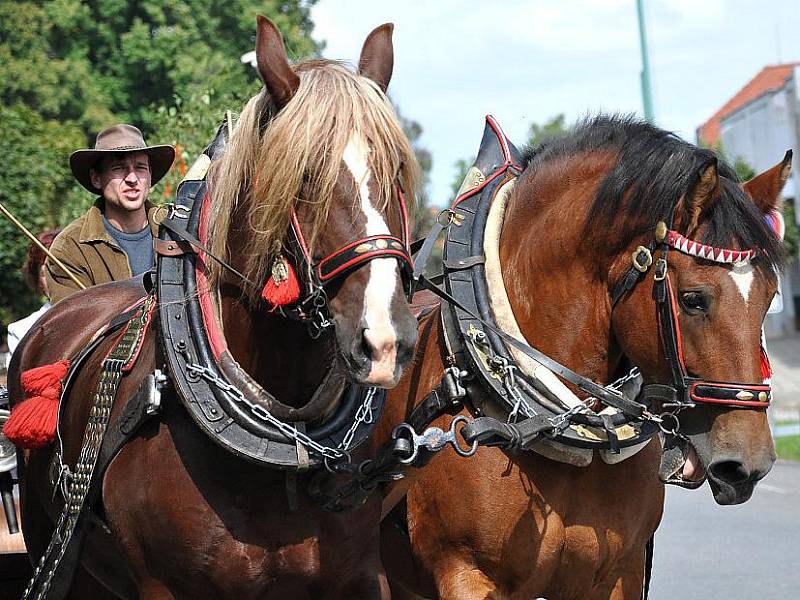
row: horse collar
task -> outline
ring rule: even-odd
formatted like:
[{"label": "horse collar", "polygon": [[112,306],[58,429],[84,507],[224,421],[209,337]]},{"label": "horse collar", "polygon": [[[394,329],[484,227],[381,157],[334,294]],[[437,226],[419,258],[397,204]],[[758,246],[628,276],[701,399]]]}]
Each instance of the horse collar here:
[{"label": "horse collar", "polygon": [[[305,431],[304,425],[277,418],[269,408],[281,404],[244,372],[227,350],[221,329],[210,325],[214,311],[202,264],[192,252],[159,252],[157,275],[160,351],[180,401],[197,425],[214,441],[237,456],[262,465],[284,469],[301,469],[323,465],[324,461],[346,458],[349,452],[365,441],[375,427],[385,399],[385,391],[347,383],[337,371],[332,369],[323,380],[314,397],[328,406],[338,400],[338,408],[328,420]],[[161,227],[159,247],[179,246],[183,237],[175,230],[187,232],[192,239],[202,238],[201,226],[206,190],[204,172],[197,179],[182,181],[175,204],[183,208],[171,212],[175,227]],[[219,149],[224,145],[215,140],[209,148]],[[222,127],[217,137],[225,134]]]}]

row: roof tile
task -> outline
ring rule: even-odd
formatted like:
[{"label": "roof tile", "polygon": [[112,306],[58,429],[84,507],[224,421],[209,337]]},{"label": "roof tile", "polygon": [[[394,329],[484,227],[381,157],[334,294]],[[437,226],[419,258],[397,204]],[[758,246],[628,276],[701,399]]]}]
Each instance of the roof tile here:
[{"label": "roof tile", "polygon": [[775,91],[781,88],[791,76],[795,66],[800,65],[800,63],[789,63],[778,65],[773,65],[765,67],[741,89],[707,121],[697,129],[697,137],[700,142],[710,146],[716,145],[720,138],[720,123],[723,118],[769,91]]}]

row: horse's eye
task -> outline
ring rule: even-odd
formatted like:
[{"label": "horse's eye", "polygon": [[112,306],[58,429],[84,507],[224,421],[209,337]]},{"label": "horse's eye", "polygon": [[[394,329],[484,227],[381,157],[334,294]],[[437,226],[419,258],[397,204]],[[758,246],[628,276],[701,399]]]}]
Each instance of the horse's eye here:
[{"label": "horse's eye", "polygon": [[709,301],[707,296],[703,293],[699,291],[687,291],[680,294],[680,303],[684,310],[689,314],[699,314],[707,311],[709,307]]}]

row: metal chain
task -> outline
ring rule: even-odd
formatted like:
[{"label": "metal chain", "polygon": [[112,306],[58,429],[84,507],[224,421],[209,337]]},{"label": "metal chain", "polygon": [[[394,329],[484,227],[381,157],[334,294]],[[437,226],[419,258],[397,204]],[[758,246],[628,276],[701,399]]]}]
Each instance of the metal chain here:
[{"label": "metal chain", "polygon": [[372,402],[374,397],[377,392],[377,388],[371,387],[367,391],[364,400],[357,410],[353,423],[344,436],[338,447],[339,449],[348,450],[353,442],[356,433],[359,427],[363,424],[368,425],[374,423],[374,418]]},{"label": "metal chain", "polygon": [[638,367],[634,366],[629,372],[629,373],[621,377],[612,383],[606,386],[609,389],[615,390],[619,390],[628,382],[640,376],[640,371]]},{"label": "metal chain", "polygon": [[359,425],[363,423],[371,423],[373,419],[372,408],[372,402],[375,392],[375,388],[370,388],[357,412],[353,424],[337,448],[326,446],[315,441],[305,433],[276,417],[265,406],[252,402],[247,399],[242,391],[214,372],[211,368],[194,363],[187,363],[186,367],[189,372],[204,379],[218,388],[232,400],[246,407],[253,416],[276,427],[285,436],[322,456],[325,460],[338,461],[345,460],[350,463],[350,457],[348,451]]}]

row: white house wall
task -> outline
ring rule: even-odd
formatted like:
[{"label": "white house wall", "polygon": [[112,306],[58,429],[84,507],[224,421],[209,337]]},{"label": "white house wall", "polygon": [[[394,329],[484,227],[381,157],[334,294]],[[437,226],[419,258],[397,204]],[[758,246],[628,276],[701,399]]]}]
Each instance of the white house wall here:
[{"label": "white house wall", "polygon": [[[766,93],[723,118],[720,123],[723,150],[730,160],[741,157],[758,173],[773,166],[782,159],[787,149],[795,149],[792,175],[784,190],[784,196],[797,204],[798,159],[800,152],[798,129],[800,125],[800,99],[795,82],[799,80],[800,70],[796,69],[795,74],[781,90]],[[795,314],[793,297],[800,296],[800,272],[796,256],[784,273],[782,280],[782,289],[784,309],[781,313],[769,315],[765,324],[767,336],[773,338],[795,334]],[[795,210],[796,217],[800,217],[800,211]]]}]

